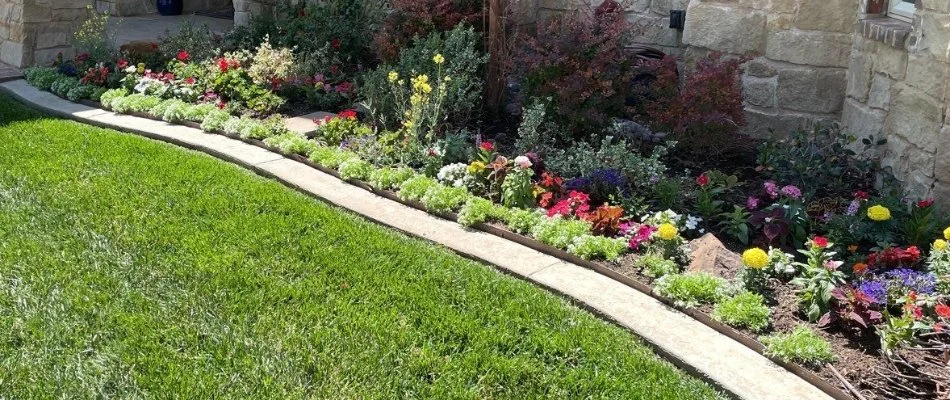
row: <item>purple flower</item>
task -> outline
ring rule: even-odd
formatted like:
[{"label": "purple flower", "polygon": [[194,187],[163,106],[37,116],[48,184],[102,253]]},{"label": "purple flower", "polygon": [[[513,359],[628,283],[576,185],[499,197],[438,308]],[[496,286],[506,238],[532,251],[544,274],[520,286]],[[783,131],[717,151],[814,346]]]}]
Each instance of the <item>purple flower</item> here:
[{"label": "purple flower", "polygon": [[860,208],[861,204],[859,200],[857,199],[856,199],[851,201],[847,210],[846,213],[848,216],[852,216],[856,215]]},{"label": "purple flower", "polygon": [[879,304],[887,304],[887,285],[881,281],[871,280],[860,282],[860,284],[855,287],[873,299],[874,303]]},{"label": "purple flower", "polygon": [[778,198],[779,194],[779,191],[777,185],[774,181],[766,181],[763,186],[766,192],[770,198],[774,199]]},{"label": "purple flower", "polygon": [[899,297],[912,291],[922,294],[931,294],[935,292],[936,282],[936,276],[932,273],[920,272],[912,269],[904,268],[900,268],[885,272],[884,276],[889,280],[889,289],[891,293],[896,293]]},{"label": "purple flower", "polygon": [[782,194],[792,199],[797,199],[801,198],[802,194],[800,189],[793,185],[786,185],[781,190]]},{"label": "purple flower", "polygon": [[748,197],[746,203],[746,207],[751,210],[756,210],[759,206],[759,202],[760,202],[759,198],[753,196],[749,196],[751,197]]}]

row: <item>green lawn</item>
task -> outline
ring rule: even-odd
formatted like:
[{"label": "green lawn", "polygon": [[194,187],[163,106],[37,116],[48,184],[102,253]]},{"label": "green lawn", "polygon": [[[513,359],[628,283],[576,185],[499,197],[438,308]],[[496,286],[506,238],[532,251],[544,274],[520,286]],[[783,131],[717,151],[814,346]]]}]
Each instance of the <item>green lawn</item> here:
[{"label": "green lawn", "polygon": [[211,157],[130,135],[45,117],[0,94],[0,398],[408,398],[554,398],[693,399],[718,397],[713,389],[664,362],[629,333],[576,308],[556,296],[430,244],[390,231]]}]

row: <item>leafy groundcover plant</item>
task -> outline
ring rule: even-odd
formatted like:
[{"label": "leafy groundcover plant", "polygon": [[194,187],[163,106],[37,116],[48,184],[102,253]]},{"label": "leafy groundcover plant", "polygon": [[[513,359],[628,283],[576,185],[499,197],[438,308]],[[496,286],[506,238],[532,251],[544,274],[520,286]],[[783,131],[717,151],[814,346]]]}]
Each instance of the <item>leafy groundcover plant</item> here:
[{"label": "leafy groundcover plant", "polygon": [[766,354],[780,359],[787,362],[797,362],[808,365],[817,366],[835,360],[831,345],[806,325],[800,325],[790,332],[763,337],[761,341],[766,347]]},{"label": "leafy groundcover plant", "polygon": [[725,279],[714,276],[704,272],[688,272],[681,274],[666,275],[655,281],[655,289],[659,294],[673,299],[677,305],[685,307],[694,307],[700,304],[716,304],[726,296],[728,289],[728,283]]},{"label": "leafy groundcover plant", "polygon": [[763,296],[752,292],[742,292],[734,297],[726,299],[717,304],[713,312],[712,317],[718,321],[725,323],[731,326],[737,327],[746,328],[753,332],[758,332],[763,330],[769,326],[771,312],[768,306],[765,305]]}]

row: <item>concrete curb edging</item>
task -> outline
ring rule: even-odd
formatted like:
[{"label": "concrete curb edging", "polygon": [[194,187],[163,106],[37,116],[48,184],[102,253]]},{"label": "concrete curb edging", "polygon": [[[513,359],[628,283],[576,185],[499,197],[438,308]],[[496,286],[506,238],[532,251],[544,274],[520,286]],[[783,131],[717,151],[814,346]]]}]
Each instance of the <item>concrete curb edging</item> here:
[{"label": "concrete curb edging", "polygon": [[759,354],[754,350],[697,320],[630,286],[595,271],[505,238],[480,231],[466,229],[457,224],[389,199],[363,187],[351,185],[307,164],[241,141],[191,128],[133,116],[121,115],[71,102],[32,87],[22,80],[0,83],[1,89],[29,105],[54,115],[93,125],[126,131],[213,155],[279,181],[302,192],[359,214],[373,221],[445,246],[464,256],[492,265],[506,272],[573,299],[582,306],[632,331],[646,341],[659,353],[678,366],[738,398],[749,399],[825,399],[836,398]]}]

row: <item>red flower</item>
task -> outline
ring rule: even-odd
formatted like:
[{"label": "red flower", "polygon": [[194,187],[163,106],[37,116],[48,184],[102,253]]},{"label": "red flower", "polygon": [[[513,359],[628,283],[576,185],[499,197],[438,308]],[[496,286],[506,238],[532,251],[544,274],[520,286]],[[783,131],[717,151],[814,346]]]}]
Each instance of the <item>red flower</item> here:
[{"label": "red flower", "polygon": [[812,241],[814,245],[820,248],[826,248],[828,245],[828,239],[822,236],[816,236],[814,237],[813,237]]},{"label": "red flower", "polygon": [[166,72],[162,77],[163,79],[167,81],[171,81],[175,78],[174,74],[170,72]]},{"label": "red flower", "polygon": [[493,143],[489,141],[484,141],[479,145],[480,149],[486,152],[492,152],[496,149]]},{"label": "red flower", "polygon": [[158,44],[155,42],[151,42],[150,45],[151,49],[154,50],[158,49]]},{"label": "red flower", "polygon": [[704,173],[702,174],[696,178],[696,182],[700,187],[704,187],[708,185],[709,183],[709,177]]},{"label": "red flower", "polygon": [[923,313],[921,307],[914,307],[912,313],[913,311],[913,315],[916,320],[922,319],[923,315]]},{"label": "red flower", "polygon": [[858,190],[854,193],[854,197],[857,199],[862,200],[867,200],[869,199],[869,195],[867,192]]},{"label": "red flower", "polygon": [[120,69],[125,69],[128,65],[128,61],[123,58],[121,58],[117,60],[116,66]]},{"label": "red flower", "polygon": [[943,318],[950,319],[950,306],[945,305],[945,304],[940,303],[935,306],[935,311],[937,315],[941,318]]},{"label": "red flower", "polygon": [[926,200],[921,200],[916,203],[917,207],[922,209],[931,207],[934,203],[934,199],[924,199]]},{"label": "red flower", "polygon": [[217,60],[217,63],[220,71],[223,72],[227,72],[229,68],[229,65],[228,60],[224,58],[221,58]]},{"label": "red flower", "polygon": [[357,119],[357,112],[351,109],[346,109],[348,110],[344,110],[339,113],[339,117],[346,119]]},{"label": "red flower", "polygon": [[177,59],[182,62],[186,62],[190,60],[190,55],[187,51],[183,50],[180,50],[177,55]]},{"label": "red flower", "polygon": [[195,78],[193,77],[189,77],[185,79],[185,83],[189,85],[193,85],[195,82]]},{"label": "red flower", "polygon": [[333,38],[331,41],[331,47],[334,49],[339,49],[341,46],[341,40],[338,38]]}]

